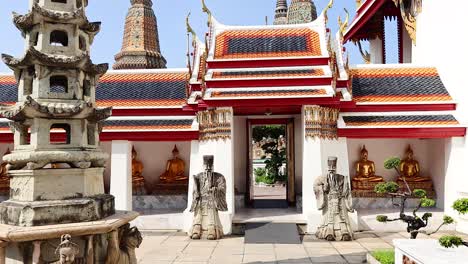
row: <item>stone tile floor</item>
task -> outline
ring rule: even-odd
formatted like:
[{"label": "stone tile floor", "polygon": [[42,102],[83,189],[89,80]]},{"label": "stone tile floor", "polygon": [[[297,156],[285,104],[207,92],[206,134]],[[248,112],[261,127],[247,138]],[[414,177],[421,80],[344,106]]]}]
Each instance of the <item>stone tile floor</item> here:
[{"label": "stone tile floor", "polygon": [[[185,233],[167,232],[157,232],[153,233],[145,233],[143,243],[137,252],[140,264],[167,264],[171,263],[196,264],[206,263],[215,264],[239,264],[243,263],[258,264],[279,264],[343,263],[366,263],[366,252],[381,249],[392,249],[392,240],[398,238],[407,238],[408,234],[404,232],[396,233],[360,232],[355,235],[356,240],[351,242],[330,242],[318,240],[313,236],[304,236],[303,243],[299,245],[277,244],[244,244],[244,238],[240,236],[232,236],[226,237],[219,241],[209,241],[205,240],[193,241],[188,238]],[[436,239],[445,234],[439,233],[430,237]],[[424,235],[420,235],[422,239],[428,237]]]}]

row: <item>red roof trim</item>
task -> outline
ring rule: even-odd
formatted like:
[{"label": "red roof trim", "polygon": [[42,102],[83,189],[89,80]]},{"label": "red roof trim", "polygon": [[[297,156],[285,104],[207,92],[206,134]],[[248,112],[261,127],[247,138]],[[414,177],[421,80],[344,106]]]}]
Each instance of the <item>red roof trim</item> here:
[{"label": "red roof trim", "polygon": [[155,132],[148,132],[136,131],[134,132],[104,132],[100,134],[100,140],[103,141],[121,140],[138,141],[185,141],[198,140],[199,136],[199,131],[169,131],[161,132],[163,131]]},{"label": "red roof trim", "polygon": [[363,26],[368,22],[379,8],[384,5],[384,3],[388,0],[367,0],[359,10],[356,17],[351,24],[351,25],[345,33],[344,38],[344,43],[350,40],[361,28]]},{"label": "red roof trim", "polygon": [[143,108],[141,109],[113,109],[112,112],[112,116],[194,116],[196,115],[196,111],[192,110],[186,110],[182,108],[178,108],[154,109]]},{"label": "red roof trim", "polygon": [[280,106],[303,105],[311,105],[334,106],[339,107],[340,103],[340,99],[337,97],[330,97],[312,98],[287,98],[287,100],[284,98],[274,98],[238,99],[214,100],[206,99],[199,102],[199,107],[220,107],[224,106],[241,107],[256,107],[254,106],[262,107],[269,106],[267,107]]},{"label": "red roof trim", "polygon": [[466,128],[460,127],[456,127],[452,128],[377,128],[371,129],[367,128],[355,129],[338,129],[338,137],[355,138],[363,139],[366,138],[441,138],[460,137],[464,137],[466,134]]},{"label": "red roof trim", "polygon": [[356,105],[353,107],[343,107],[343,112],[396,112],[417,111],[453,111],[457,109],[457,105],[455,104],[397,104],[393,104],[389,105]]},{"label": "red roof trim", "polygon": [[210,69],[217,69],[240,68],[253,68],[272,67],[305,66],[321,66],[328,65],[329,59],[328,57],[319,57],[315,58],[299,58],[277,59],[272,59],[250,60],[217,60],[207,61],[208,67]]},{"label": "red roof trim", "polygon": [[224,80],[206,81],[206,88],[227,88],[250,87],[270,87],[293,86],[306,86],[327,85],[331,85],[332,77],[324,77],[322,78],[305,78],[283,79],[272,79],[238,80],[234,80],[230,79]]}]

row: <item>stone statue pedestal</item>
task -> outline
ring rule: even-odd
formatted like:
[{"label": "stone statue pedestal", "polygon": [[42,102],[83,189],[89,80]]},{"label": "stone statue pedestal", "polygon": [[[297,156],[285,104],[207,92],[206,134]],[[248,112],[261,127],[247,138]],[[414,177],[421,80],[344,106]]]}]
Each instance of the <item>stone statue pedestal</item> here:
[{"label": "stone statue pedestal", "polygon": [[[139,214],[135,212],[130,212],[118,211],[114,215],[96,221],[45,226],[23,227],[0,224],[0,263],[10,264],[25,263],[33,263],[34,247],[33,241],[41,241],[40,250],[42,254],[41,258],[47,263],[54,262],[57,258],[54,253],[55,248],[59,243],[59,238],[64,234],[68,234],[73,237],[73,241],[82,248],[85,248],[86,242],[92,236],[93,245],[92,250],[94,257],[95,263],[105,263],[107,255],[108,239],[108,233],[118,229],[136,218]],[[91,251],[87,248],[86,252],[80,252],[78,256],[82,258]]]},{"label": "stone statue pedestal", "polygon": [[155,184],[153,190],[152,194],[163,195],[176,195],[187,194],[188,190],[188,182],[182,182],[178,183],[177,182],[173,183],[161,183]]},{"label": "stone statue pedestal", "polygon": [[33,226],[38,226],[61,223],[60,224],[78,222],[93,221],[107,217],[114,214],[114,197],[108,194],[104,194],[103,173],[105,168],[91,168],[87,169],[52,169],[30,170],[13,170],[8,173],[11,178],[10,182],[11,186],[10,199],[0,204],[0,223],[20,226],[24,227]]},{"label": "stone statue pedestal", "polygon": [[[421,189],[427,192],[427,197],[432,198],[436,196],[435,190],[434,190],[432,181],[426,181],[424,182],[407,182],[410,189],[413,191],[416,189]],[[400,188],[400,190],[407,190],[407,188],[405,184],[402,180],[397,180],[397,182]]]}]

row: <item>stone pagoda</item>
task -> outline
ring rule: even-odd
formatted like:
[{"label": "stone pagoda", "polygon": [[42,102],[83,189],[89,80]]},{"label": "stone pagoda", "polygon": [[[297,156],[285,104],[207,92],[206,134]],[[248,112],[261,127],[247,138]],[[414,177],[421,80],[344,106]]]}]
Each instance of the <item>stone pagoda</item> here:
[{"label": "stone pagoda", "polygon": [[275,13],[274,25],[279,25],[288,24],[287,15],[288,10],[287,1],[285,0],[277,0],[276,6]]},{"label": "stone pagoda", "polygon": [[[3,54],[2,59],[14,72],[18,85],[18,102],[13,106],[1,106],[0,114],[11,120],[10,127],[14,135],[14,150],[3,158],[8,164],[8,174],[10,178],[10,195],[8,200],[0,204],[0,263],[10,263],[55,263],[59,257],[54,254],[64,249],[74,249],[76,259],[86,259],[86,263],[104,263],[105,259],[120,254],[119,245],[113,249],[116,243],[125,244],[122,240],[133,236],[141,239],[137,230],[131,229],[126,224],[137,216],[135,212],[115,212],[113,196],[104,193],[103,172],[108,155],[99,149],[99,134],[103,121],[111,115],[111,108],[96,109],[95,92],[99,78],[109,69],[107,64],[92,64],[90,57],[90,47],[100,28],[100,22],[89,23],[85,14],[88,0],[30,0],[29,13],[25,15],[13,14],[13,22],[25,37],[26,45],[25,55],[19,59]],[[120,231],[128,235],[115,238],[115,233]],[[107,236],[112,238],[107,244]]]},{"label": "stone pagoda", "polygon": [[152,8],[153,4],[151,0],[131,0],[131,7],[129,8],[125,23],[124,36],[121,50],[115,57],[116,62],[112,67],[116,70],[121,69],[147,69],[166,68],[166,60],[162,55],[160,49],[160,45],[158,33],[157,19]]},{"label": "stone pagoda", "polygon": [[315,4],[313,0],[292,0],[291,4],[288,10],[287,18],[288,20],[288,24],[296,24],[309,23],[317,19],[317,12]]}]

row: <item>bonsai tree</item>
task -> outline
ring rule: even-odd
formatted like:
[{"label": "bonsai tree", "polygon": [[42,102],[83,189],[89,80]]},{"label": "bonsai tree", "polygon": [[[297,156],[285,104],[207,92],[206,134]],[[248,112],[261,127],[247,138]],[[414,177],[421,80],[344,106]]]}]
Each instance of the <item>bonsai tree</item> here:
[{"label": "bonsai tree", "polygon": [[[445,235],[447,236],[442,236],[439,240],[440,245],[447,248],[455,247],[464,246],[468,247],[468,242],[457,236],[451,235]],[[455,210],[460,214],[464,215],[468,213],[468,198],[463,198],[455,201],[452,207]]]},{"label": "bonsai tree", "polygon": [[[400,207],[399,217],[392,219],[385,215],[378,215],[376,219],[380,222],[387,223],[385,222],[401,221],[407,224],[407,231],[410,235],[411,239],[416,239],[419,233],[423,233],[429,235],[433,234],[439,231],[442,226],[454,223],[454,219],[448,216],[444,216],[443,222],[434,232],[429,232],[421,229],[427,227],[429,220],[432,216],[432,213],[427,212],[420,216],[416,213],[422,208],[431,207],[435,206],[435,201],[427,197],[426,191],[419,189],[411,190],[404,177],[402,178],[407,190],[400,190],[400,186],[394,182],[381,183],[376,185],[374,191],[377,193],[390,195],[394,205]],[[384,167],[389,170],[394,169],[401,177],[399,168],[401,160],[397,157],[388,158],[384,163]],[[408,198],[413,196],[419,198],[418,206],[413,210],[411,214],[406,214],[406,203]],[[394,201],[399,198],[399,203]]]}]

